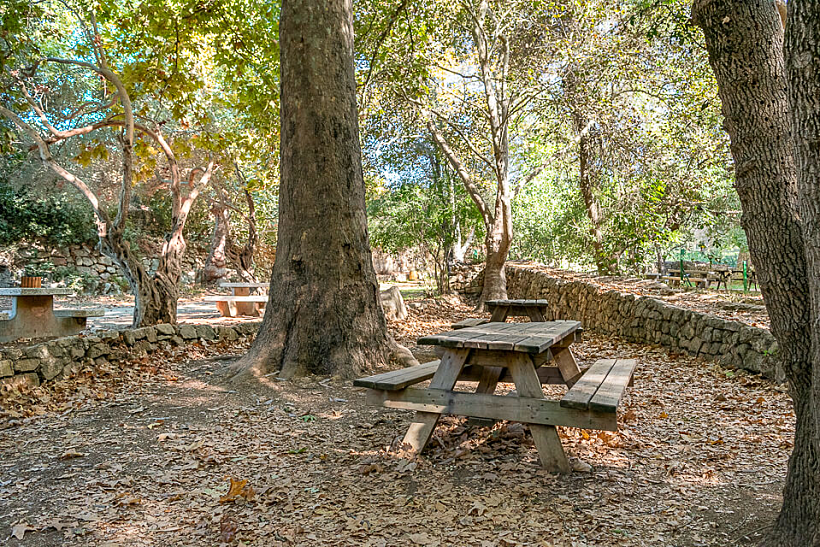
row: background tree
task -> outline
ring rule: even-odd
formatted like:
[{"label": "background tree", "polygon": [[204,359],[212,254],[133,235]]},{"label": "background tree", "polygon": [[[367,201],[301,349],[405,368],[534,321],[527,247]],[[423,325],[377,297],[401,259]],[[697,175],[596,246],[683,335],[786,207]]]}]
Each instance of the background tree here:
[{"label": "background tree", "polygon": [[351,375],[388,360],[393,344],[387,333],[367,233],[353,58],[352,6],[350,0],[284,0],[280,25],[282,120],[282,148],[278,245],[264,321],[251,349],[236,365],[235,381],[279,369],[285,377],[306,373]]}]

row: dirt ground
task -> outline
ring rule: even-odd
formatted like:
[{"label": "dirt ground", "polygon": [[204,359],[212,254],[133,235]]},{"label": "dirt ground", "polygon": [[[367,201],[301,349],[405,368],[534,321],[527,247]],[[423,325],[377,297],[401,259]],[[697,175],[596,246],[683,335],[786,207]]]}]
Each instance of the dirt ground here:
[{"label": "dirt ground", "polygon": [[[365,392],[340,379],[315,377],[288,383],[269,376],[264,383],[234,391],[218,381],[233,358],[246,348],[214,345],[156,357],[126,367],[83,371],[78,377],[27,393],[3,395],[0,419],[0,535],[10,547],[63,545],[116,546],[213,545],[280,546],[572,546],[719,546],[751,544],[770,525],[779,507],[793,431],[793,411],[783,389],[763,379],[653,347],[636,345],[586,333],[584,342],[572,346],[582,366],[608,356],[635,357],[639,363],[635,383],[624,398],[620,432],[610,433],[563,428],[560,435],[576,470],[567,477],[543,472],[525,426],[502,423],[489,428],[469,428],[461,418],[443,418],[426,453],[411,461],[394,450],[412,413],[364,406]],[[470,309],[454,301],[416,301],[406,322],[390,324],[395,337],[408,345],[420,335],[445,330],[449,322],[471,315]],[[544,392],[558,396],[562,388],[550,386]]]}]

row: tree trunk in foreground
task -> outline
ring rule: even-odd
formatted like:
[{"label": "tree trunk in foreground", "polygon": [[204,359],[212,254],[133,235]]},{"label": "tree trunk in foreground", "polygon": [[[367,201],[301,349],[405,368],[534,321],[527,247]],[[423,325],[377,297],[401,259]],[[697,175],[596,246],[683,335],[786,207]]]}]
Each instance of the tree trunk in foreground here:
[{"label": "tree trunk in foreground", "polygon": [[[788,5],[788,21],[785,38],[785,58],[788,82],[796,165],[798,170],[798,188],[800,211],[808,272],[809,288],[815,326],[820,318],[820,16],[815,3],[802,0],[791,0]],[[815,451],[820,455],[820,329],[815,328],[812,349],[813,377],[813,408],[815,423]],[[779,8],[784,8],[783,3],[778,3]]]},{"label": "tree trunk in foreground", "polygon": [[764,545],[804,547],[817,544],[820,519],[820,488],[818,482],[818,453],[814,444],[816,430],[811,414],[811,315],[804,248],[797,206],[797,178],[790,128],[790,117],[782,52],[783,35],[780,17],[772,0],[696,0],[693,6],[693,19],[704,31],[710,62],[718,82],[725,127],[731,138],[731,149],[736,165],[736,186],[743,209],[742,222],[771,322],[771,329],[779,344],[781,361],[785,371],[796,414],[795,447],[790,458],[781,513],[764,541]]},{"label": "tree trunk in foreground", "polygon": [[505,229],[501,222],[497,221],[487,225],[487,234],[485,242],[486,255],[483,287],[479,302],[479,308],[483,307],[484,301],[496,299],[507,299],[505,267],[507,257],[511,244],[511,235]]},{"label": "tree trunk in foreground", "polygon": [[387,333],[367,232],[353,62],[352,6],[350,0],[285,0],[282,4],[280,28],[281,60],[281,147],[282,151],[278,243],[265,316],[260,331],[248,354],[236,363],[236,381],[278,370],[285,378],[308,373],[352,376],[378,363],[387,362],[394,345]]}]

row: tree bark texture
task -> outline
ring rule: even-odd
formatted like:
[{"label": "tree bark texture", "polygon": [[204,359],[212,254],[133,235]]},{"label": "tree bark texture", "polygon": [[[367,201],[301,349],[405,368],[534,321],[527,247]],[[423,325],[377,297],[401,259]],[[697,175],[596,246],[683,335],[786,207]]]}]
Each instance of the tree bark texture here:
[{"label": "tree bark texture", "polygon": [[394,347],[387,333],[367,232],[353,61],[352,6],[350,0],[285,0],[282,4],[280,27],[281,61],[281,172],[278,246],[269,292],[270,296],[262,326],[248,354],[237,363],[235,381],[277,370],[285,377],[310,373],[352,376],[378,363],[386,363]]},{"label": "tree bark texture", "polygon": [[[791,0],[788,4],[785,40],[785,54],[786,72],[789,84],[789,98],[792,117],[792,129],[798,178],[799,206],[808,272],[809,287],[813,321],[813,336],[811,358],[813,365],[813,408],[815,423],[815,451],[820,455],[820,15],[816,3],[803,0]],[[779,3],[778,7],[782,10],[785,6]]]},{"label": "tree bark texture", "polygon": [[736,172],[735,185],[743,208],[742,223],[770,318],[772,332],[777,339],[796,415],[795,445],[790,459],[781,512],[764,545],[808,546],[817,544],[820,519],[820,488],[818,484],[818,453],[813,443],[817,433],[811,414],[811,314],[803,237],[798,212],[797,175],[790,129],[790,115],[782,50],[783,38],[781,21],[773,0],[695,0],[692,11],[695,23],[703,29],[710,61],[718,83],[725,128],[729,134]]},{"label": "tree bark texture", "polygon": [[230,227],[230,213],[229,209],[225,204],[215,201],[212,205],[211,210],[214,220],[214,228],[211,239],[209,253],[200,275],[200,283],[205,284],[210,284],[225,277],[227,273],[227,259],[226,250],[228,234]]},{"label": "tree bark texture", "polygon": [[248,209],[248,214],[246,218],[248,226],[248,238],[245,244],[242,248],[238,248],[229,227],[227,235],[226,254],[231,263],[244,282],[251,283],[255,283],[259,281],[254,272],[253,264],[255,251],[259,241],[259,237],[257,229],[257,219],[255,213],[255,204],[251,193],[245,188],[244,193]]}]

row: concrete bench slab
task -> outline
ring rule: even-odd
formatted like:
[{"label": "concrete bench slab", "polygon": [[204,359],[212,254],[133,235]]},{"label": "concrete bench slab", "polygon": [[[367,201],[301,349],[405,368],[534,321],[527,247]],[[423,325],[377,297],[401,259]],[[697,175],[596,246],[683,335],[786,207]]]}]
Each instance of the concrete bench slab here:
[{"label": "concrete bench slab", "polygon": [[71,317],[78,318],[99,317],[103,317],[105,314],[105,310],[101,308],[90,308],[88,309],[55,309],[53,312],[56,317]]}]

